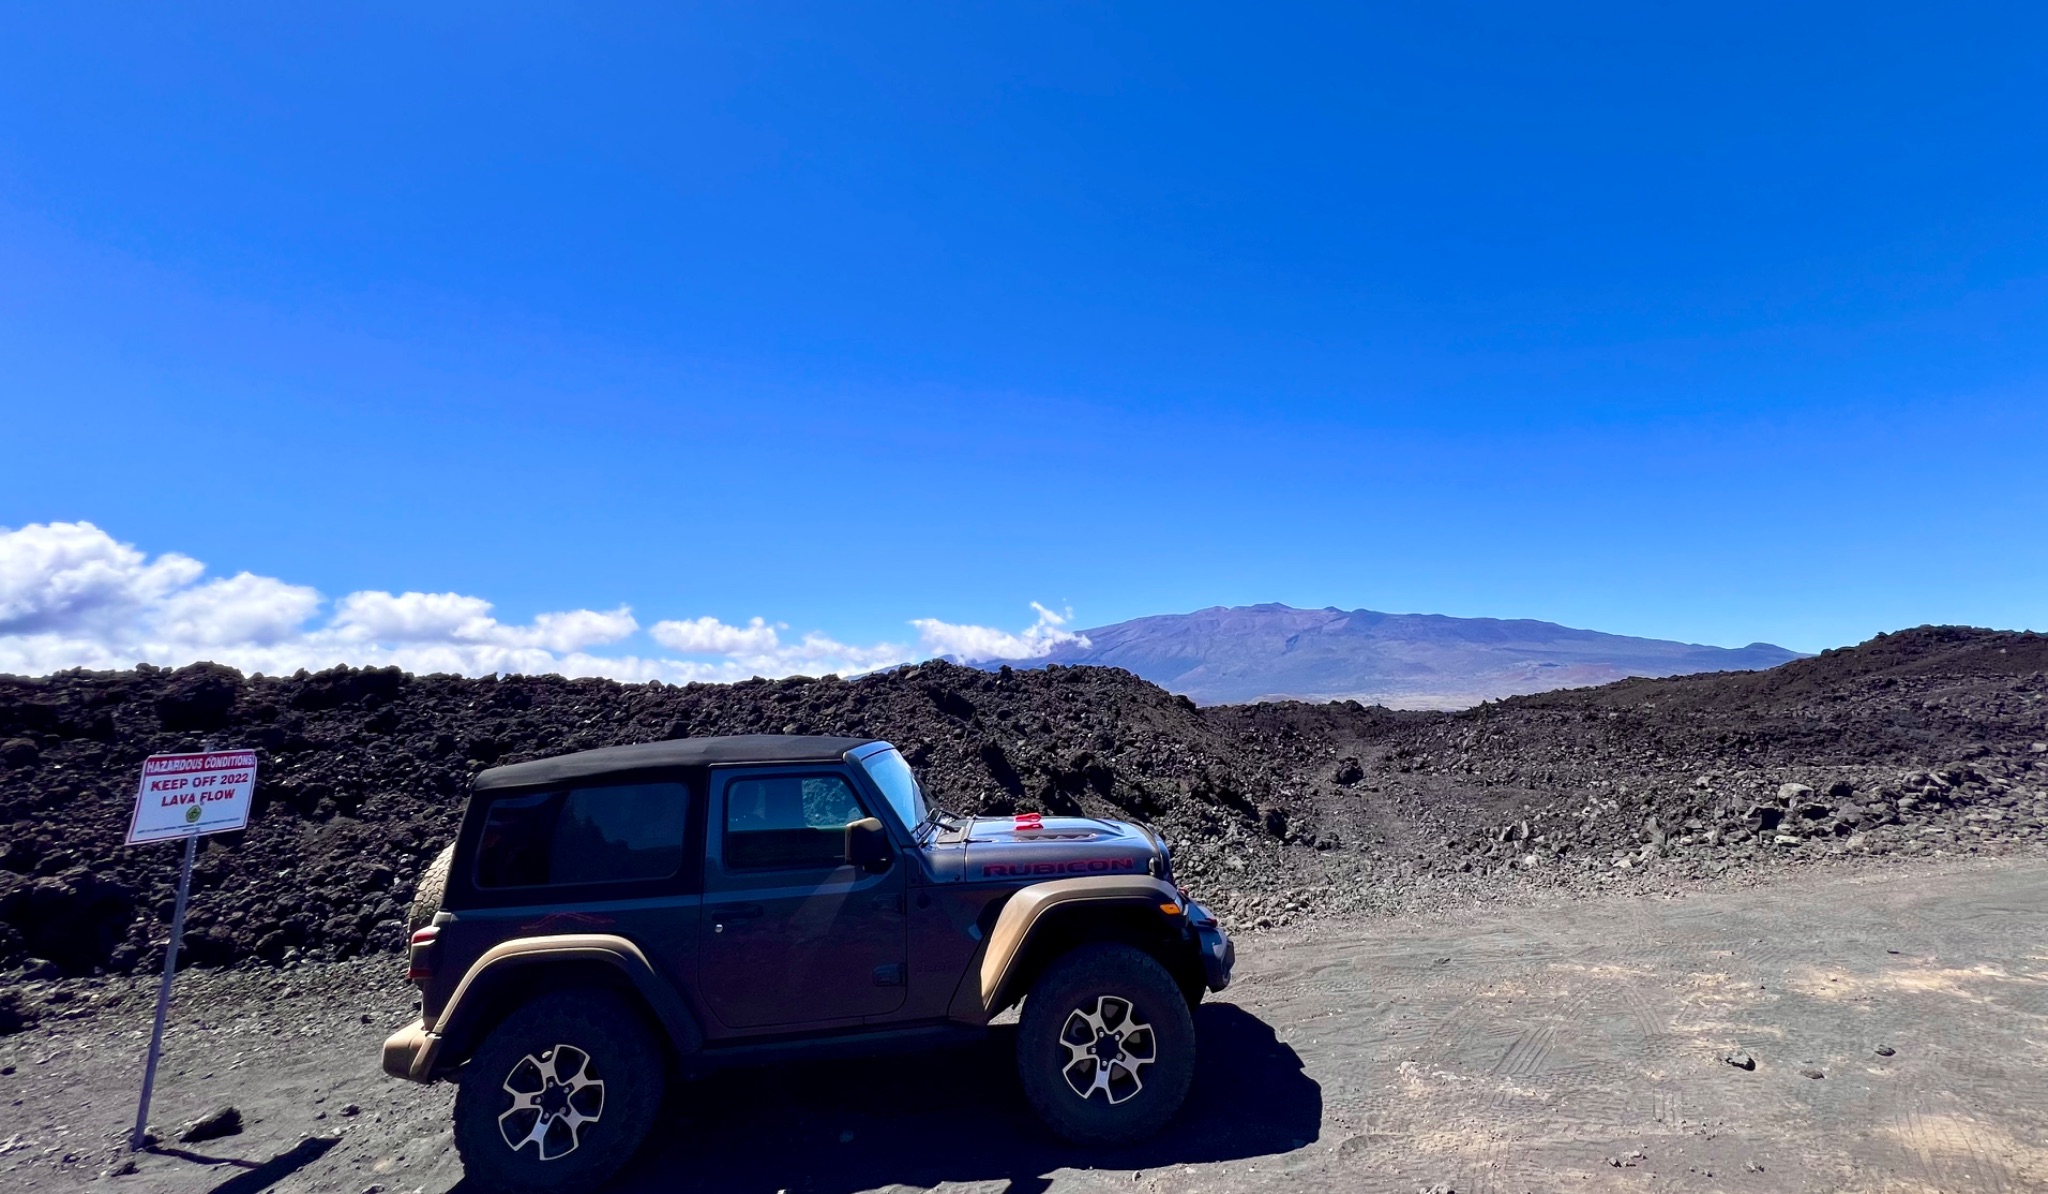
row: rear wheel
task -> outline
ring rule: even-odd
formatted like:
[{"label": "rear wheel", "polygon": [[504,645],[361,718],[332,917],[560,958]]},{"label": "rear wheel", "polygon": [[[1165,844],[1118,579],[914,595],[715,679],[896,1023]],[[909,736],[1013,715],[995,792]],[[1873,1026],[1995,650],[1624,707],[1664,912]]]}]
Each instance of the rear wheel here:
[{"label": "rear wheel", "polygon": [[1109,1145],[1132,1142],[1156,1133],[1181,1109],[1194,1074],[1196,1039],[1187,1000],[1170,974],[1153,957],[1127,945],[1103,944],[1080,947],[1055,961],[1031,988],[1023,1010],[1017,1041],[1020,1079],[1034,1110],[1056,1134],[1078,1143]]},{"label": "rear wheel", "polygon": [[664,1066],[657,1040],[634,1010],[608,991],[577,989],[541,996],[512,1013],[490,1033],[461,1072],[455,1110],[455,1140],[467,1173],[482,1189],[515,1193],[588,1191],[612,1175],[632,1157],[655,1120],[665,1090]]}]

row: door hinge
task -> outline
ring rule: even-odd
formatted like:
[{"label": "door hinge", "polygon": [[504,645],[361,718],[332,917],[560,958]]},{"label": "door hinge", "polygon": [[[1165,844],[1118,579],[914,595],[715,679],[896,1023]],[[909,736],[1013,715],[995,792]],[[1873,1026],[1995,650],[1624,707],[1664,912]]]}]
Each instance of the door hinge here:
[{"label": "door hinge", "polygon": [[907,965],[899,962],[881,965],[873,968],[874,985],[885,987],[899,987],[905,985]]}]

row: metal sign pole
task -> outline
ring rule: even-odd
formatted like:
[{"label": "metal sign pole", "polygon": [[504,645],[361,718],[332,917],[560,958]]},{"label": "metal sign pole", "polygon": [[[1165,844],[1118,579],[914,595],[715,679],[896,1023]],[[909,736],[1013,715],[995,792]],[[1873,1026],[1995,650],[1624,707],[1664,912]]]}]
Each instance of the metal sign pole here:
[{"label": "metal sign pole", "polygon": [[185,837],[183,857],[163,975],[156,1004],[154,1024],[141,1091],[139,1107],[130,1143],[131,1151],[138,1151],[145,1147],[148,1115],[155,1077],[160,1057],[177,957],[180,947],[190,885],[199,834],[195,832]]},{"label": "metal sign pole", "polygon": [[173,981],[181,945],[198,839],[205,834],[237,831],[247,828],[258,759],[254,750],[220,751],[210,737],[198,753],[155,755],[145,758],[126,840],[129,845],[143,845],[182,836],[184,849],[173,915],[138,1108],[130,1143],[131,1152],[146,1148],[149,1109],[161,1053]]}]

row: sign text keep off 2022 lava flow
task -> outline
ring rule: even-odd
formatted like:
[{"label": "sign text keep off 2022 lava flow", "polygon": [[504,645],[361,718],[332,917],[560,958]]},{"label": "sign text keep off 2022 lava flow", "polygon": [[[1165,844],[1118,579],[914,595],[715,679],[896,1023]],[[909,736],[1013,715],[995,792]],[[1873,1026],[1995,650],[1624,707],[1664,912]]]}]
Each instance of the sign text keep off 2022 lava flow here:
[{"label": "sign text keep off 2022 lava flow", "polygon": [[237,830],[247,826],[258,760],[254,751],[224,751],[203,753],[153,756],[144,761],[141,783],[126,841],[131,845]]}]

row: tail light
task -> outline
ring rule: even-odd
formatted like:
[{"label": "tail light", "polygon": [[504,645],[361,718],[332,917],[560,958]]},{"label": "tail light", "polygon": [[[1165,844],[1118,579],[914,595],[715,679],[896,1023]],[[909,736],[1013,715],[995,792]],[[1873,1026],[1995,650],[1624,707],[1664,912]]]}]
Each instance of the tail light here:
[{"label": "tail light", "polygon": [[409,943],[409,965],[407,980],[413,982],[422,982],[432,977],[432,950],[438,935],[438,927],[428,927],[413,933]]}]

